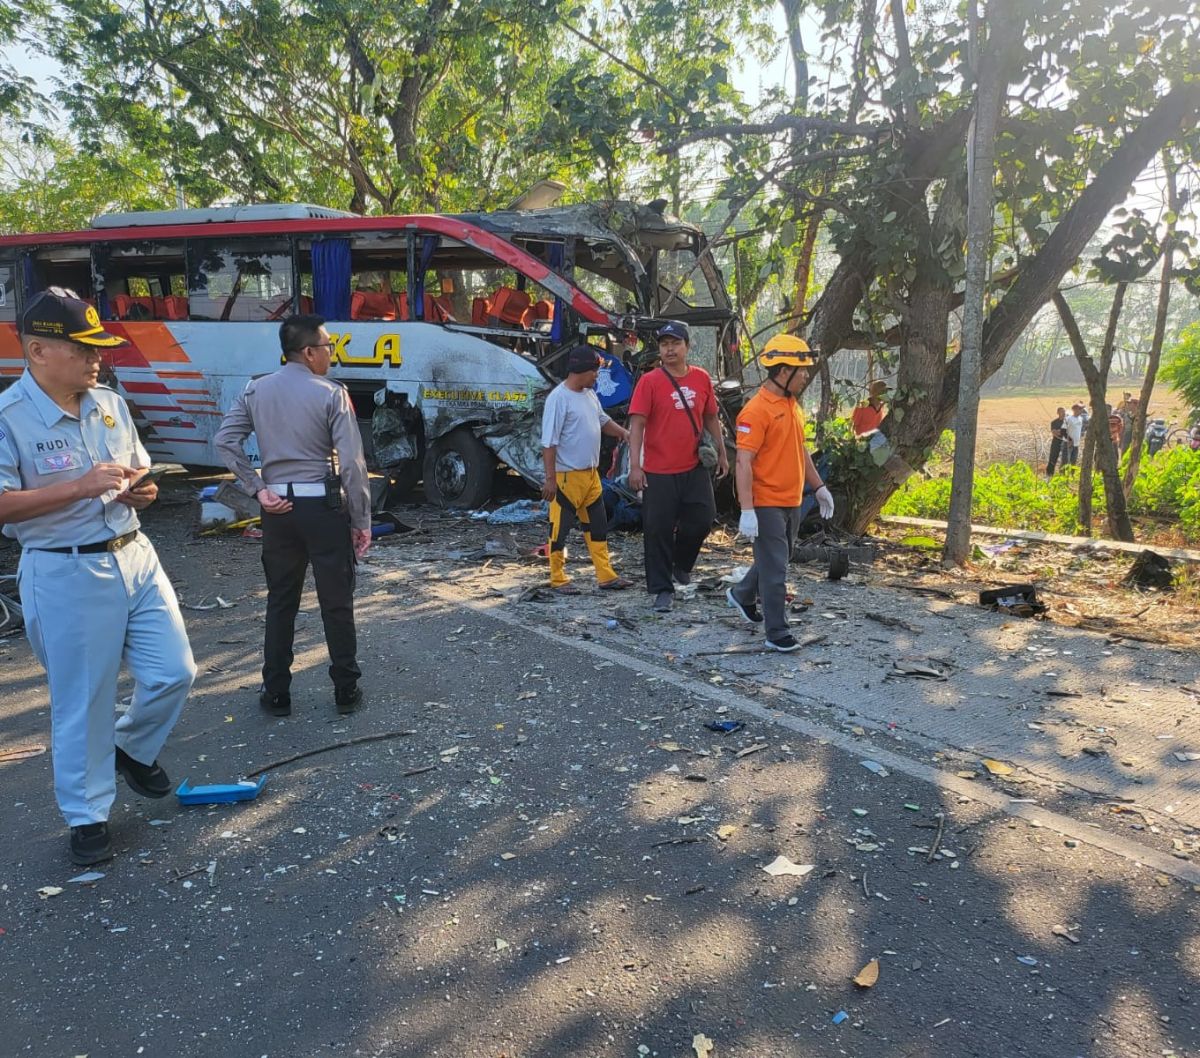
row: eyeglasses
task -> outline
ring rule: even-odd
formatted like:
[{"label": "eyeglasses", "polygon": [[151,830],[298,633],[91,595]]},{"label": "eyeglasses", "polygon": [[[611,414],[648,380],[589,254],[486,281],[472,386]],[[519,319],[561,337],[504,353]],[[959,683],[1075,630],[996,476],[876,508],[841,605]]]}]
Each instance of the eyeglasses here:
[{"label": "eyeglasses", "polygon": [[305,348],[317,349],[326,348],[332,349],[334,346],[334,342],[327,342],[325,343],[317,343],[311,344]]}]

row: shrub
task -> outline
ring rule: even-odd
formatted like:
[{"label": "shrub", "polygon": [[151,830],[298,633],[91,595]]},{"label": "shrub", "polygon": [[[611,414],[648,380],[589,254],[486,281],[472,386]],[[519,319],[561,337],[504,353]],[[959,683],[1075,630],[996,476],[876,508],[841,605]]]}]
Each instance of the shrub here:
[{"label": "shrub", "polygon": [[[975,475],[971,520],[981,524],[1073,534],[1080,532],[1078,494],[1079,468],[1068,466],[1049,480],[1043,479],[1028,463],[1018,462],[993,465]],[[1200,452],[1177,448],[1160,452],[1157,456],[1144,460],[1131,497],[1130,513],[1177,519],[1178,530],[1190,541],[1200,541]],[[924,478],[914,475],[889,500],[882,512],[888,515],[945,519],[949,512],[951,477]],[[1094,474],[1093,519],[1097,525],[1106,515],[1105,497],[1101,475]]]}]

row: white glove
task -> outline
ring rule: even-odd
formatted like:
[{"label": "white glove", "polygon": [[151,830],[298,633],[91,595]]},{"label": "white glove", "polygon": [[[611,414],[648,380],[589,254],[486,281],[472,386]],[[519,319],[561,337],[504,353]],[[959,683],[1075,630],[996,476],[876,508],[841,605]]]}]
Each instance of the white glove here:
[{"label": "white glove", "polygon": [[815,495],[818,505],[821,518],[827,520],[832,519],[834,512],[834,501],[832,496],[827,487],[822,485],[815,491]]},{"label": "white glove", "polygon": [[742,511],[740,516],[738,530],[739,534],[752,541],[759,535],[759,526],[756,512],[752,509]]}]

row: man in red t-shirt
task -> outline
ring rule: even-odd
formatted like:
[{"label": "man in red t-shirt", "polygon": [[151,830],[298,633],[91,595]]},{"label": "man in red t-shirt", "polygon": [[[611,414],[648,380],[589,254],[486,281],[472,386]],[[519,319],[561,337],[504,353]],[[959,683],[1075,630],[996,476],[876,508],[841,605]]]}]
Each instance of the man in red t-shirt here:
[{"label": "man in red t-shirt", "polygon": [[851,416],[852,428],[856,437],[861,437],[878,429],[885,415],[884,402],[888,392],[887,384],[879,379],[870,384],[868,402],[854,409]]},{"label": "man in red t-shirt", "polygon": [[657,333],[661,366],[644,374],[637,384],[629,408],[631,471],[628,479],[632,490],[643,492],[642,515],[646,581],[657,612],[669,612],[673,605],[674,583],[687,584],[700,549],[717,515],[710,471],[699,462],[698,447],[702,429],[708,432],[717,450],[717,476],[724,477],[730,470],[710,375],[701,368],[687,365],[690,331],[685,323],[670,320]]}]

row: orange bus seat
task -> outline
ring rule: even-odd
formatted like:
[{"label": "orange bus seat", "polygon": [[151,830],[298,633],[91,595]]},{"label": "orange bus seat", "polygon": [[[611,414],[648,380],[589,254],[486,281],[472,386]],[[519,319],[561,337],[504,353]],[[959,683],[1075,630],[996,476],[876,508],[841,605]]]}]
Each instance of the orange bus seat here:
[{"label": "orange bus seat", "polygon": [[395,295],[398,311],[397,320],[405,321],[410,319],[408,293],[404,291]]},{"label": "orange bus seat", "polygon": [[[146,319],[151,319],[157,316],[155,303],[152,297],[139,296],[135,297],[123,294],[113,295],[112,305],[118,319],[127,320],[131,318]],[[135,306],[139,308],[135,313]]]},{"label": "orange bus seat", "polygon": [[424,315],[427,322],[443,323],[448,322],[455,322],[449,296],[434,296],[430,294],[424,294]]},{"label": "orange bus seat", "polygon": [[492,295],[489,321],[494,325],[504,325],[519,328],[525,310],[530,307],[531,299],[528,293],[509,287],[501,287]]},{"label": "orange bus seat", "polygon": [[543,299],[533,303],[524,313],[521,320],[521,325],[526,329],[531,329],[539,323],[553,320],[554,312],[554,303],[549,300]]},{"label": "orange bus seat", "polygon": [[384,292],[366,291],[354,291],[351,297],[351,319],[356,320],[372,319],[377,320],[395,320],[397,315],[397,307],[392,295]]},{"label": "orange bus seat", "polygon": [[475,326],[487,326],[491,308],[490,302],[487,298],[475,297],[472,302],[471,324]]},{"label": "orange bus seat", "polygon": [[168,320],[186,320],[188,316],[188,298],[181,296],[169,295],[160,299],[160,311],[156,317]]}]

